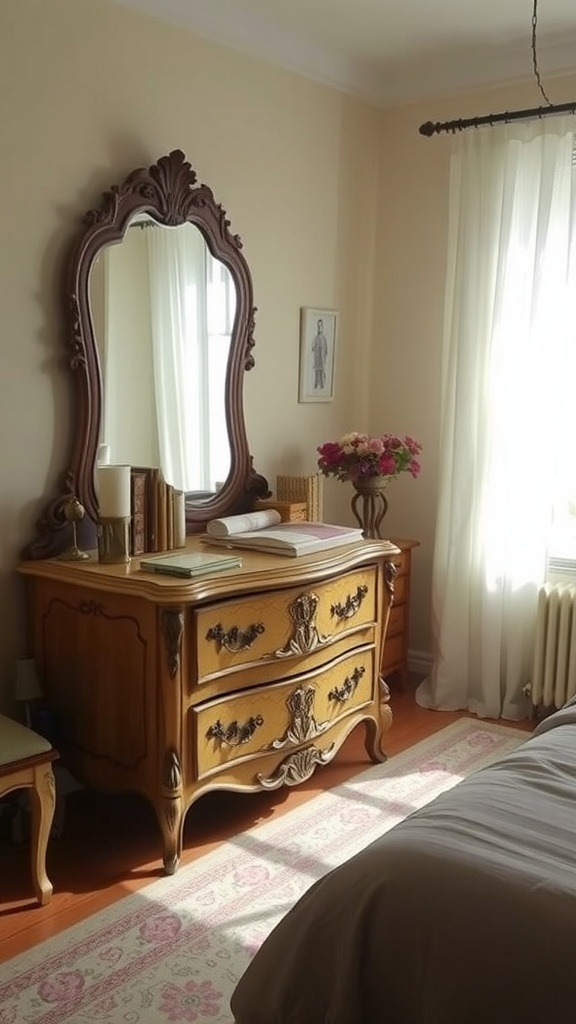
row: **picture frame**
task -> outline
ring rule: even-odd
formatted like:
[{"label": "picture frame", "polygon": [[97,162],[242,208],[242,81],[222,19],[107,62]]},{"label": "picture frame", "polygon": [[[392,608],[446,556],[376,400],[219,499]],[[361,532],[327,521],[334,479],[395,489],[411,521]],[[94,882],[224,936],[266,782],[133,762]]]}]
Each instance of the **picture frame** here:
[{"label": "picture frame", "polygon": [[338,320],[339,315],[336,310],[311,307],[301,307],[300,314],[299,403],[332,401],[334,397],[334,375]]}]

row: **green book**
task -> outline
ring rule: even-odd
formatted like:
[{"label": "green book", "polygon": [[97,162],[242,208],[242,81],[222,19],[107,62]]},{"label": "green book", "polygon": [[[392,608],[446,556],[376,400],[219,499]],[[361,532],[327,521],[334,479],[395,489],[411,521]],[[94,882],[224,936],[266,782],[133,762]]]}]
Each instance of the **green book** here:
[{"label": "green book", "polygon": [[181,577],[190,578],[202,575],[210,575],[214,573],[233,569],[242,566],[242,558],[232,555],[219,555],[207,553],[183,553],[175,555],[142,559],[139,566],[142,570]]}]

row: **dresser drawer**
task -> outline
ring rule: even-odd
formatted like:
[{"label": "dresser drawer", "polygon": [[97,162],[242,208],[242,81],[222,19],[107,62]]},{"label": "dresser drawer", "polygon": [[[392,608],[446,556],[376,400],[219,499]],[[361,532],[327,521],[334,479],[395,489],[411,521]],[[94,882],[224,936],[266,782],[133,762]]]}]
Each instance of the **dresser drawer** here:
[{"label": "dresser drawer", "polygon": [[386,633],[385,646],[387,648],[391,638],[399,633],[403,633],[406,627],[407,614],[405,604],[392,606],[389,614],[388,625]]},{"label": "dresser drawer", "polygon": [[262,593],[234,600],[227,600],[193,612],[191,661],[194,666],[194,675],[198,685],[216,676],[267,661],[276,663],[303,656],[346,635],[375,623],[377,614],[376,569],[370,566],[365,569],[345,574],[332,580],[307,587],[290,588],[270,594]]},{"label": "dresser drawer", "polygon": [[403,665],[405,657],[405,643],[406,641],[404,632],[394,636],[387,636],[385,641],[381,672],[383,676]]},{"label": "dresser drawer", "polygon": [[374,668],[374,647],[370,645],[345,654],[319,669],[291,680],[246,690],[234,696],[210,701],[189,709],[192,768],[199,779],[215,772],[220,768],[256,755],[285,749],[288,753],[300,744],[312,741],[353,710],[371,702],[373,690]]}]

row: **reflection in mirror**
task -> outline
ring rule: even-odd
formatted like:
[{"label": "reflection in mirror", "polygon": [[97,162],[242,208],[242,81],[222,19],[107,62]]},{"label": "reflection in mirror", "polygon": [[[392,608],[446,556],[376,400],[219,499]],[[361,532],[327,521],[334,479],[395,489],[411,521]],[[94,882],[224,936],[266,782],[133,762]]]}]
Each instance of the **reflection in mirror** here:
[{"label": "reflection in mirror", "polygon": [[[266,479],[255,472],[247,442],[243,405],[243,377],[254,365],[254,315],[251,276],[239,236],[231,232],[228,217],[207,184],[202,184],[181,150],[174,150],[149,167],[138,167],[102,194],[100,206],[87,212],[70,252],[63,287],[66,336],[74,399],[67,460],[61,473],[56,496],[49,500],[37,525],[37,535],[24,550],[24,558],[54,557],[70,546],[69,524],[64,511],[73,495],[84,508],[78,543],[85,549],[96,548],[96,527],[99,513],[95,482],[96,457],[101,445],[110,445],[110,459],[121,464],[162,466],[166,480],[178,490],[186,490],[186,530],[190,533],[204,530],[208,519],[248,511],[258,498],[270,496]],[[133,265],[121,266],[124,252],[139,238],[144,244]],[[143,280],[154,282],[143,298]],[[167,289],[158,283],[161,276],[172,282]],[[184,290],[173,285],[184,278]]]},{"label": "reflection in mirror", "polygon": [[199,229],[190,224],[167,228],[145,216],[133,219],[120,245],[108,246],[93,266],[90,283],[90,299],[103,375],[103,415],[100,441],[112,463],[161,467],[165,480],[190,495],[212,495],[230,472],[230,451],[225,414],[225,378],[236,304],[234,283],[226,265],[212,256]]}]

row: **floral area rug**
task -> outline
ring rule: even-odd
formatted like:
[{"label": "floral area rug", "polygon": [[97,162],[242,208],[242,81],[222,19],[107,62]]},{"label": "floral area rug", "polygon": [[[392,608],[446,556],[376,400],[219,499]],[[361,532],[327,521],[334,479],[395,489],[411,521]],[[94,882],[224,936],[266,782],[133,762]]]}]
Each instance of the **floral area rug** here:
[{"label": "floral area rug", "polygon": [[407,816],[475,770],[489,764],[521,743],[527,735],[513,728],[461,719],[420,743],[277,818],[243,833],[170,876],[155,882],[0,966],[0,1024],[195,1024],[233,1024],[228,1002],[238,979],[269,932],[313,882],[350,857]]}]

